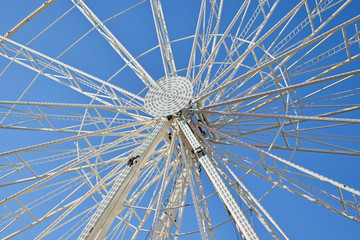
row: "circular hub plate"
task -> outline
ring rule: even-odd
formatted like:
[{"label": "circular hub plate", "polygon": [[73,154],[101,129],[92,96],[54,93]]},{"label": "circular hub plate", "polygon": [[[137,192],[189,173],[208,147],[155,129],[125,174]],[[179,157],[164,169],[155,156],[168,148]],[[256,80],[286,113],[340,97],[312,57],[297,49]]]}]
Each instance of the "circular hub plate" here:
[{"label": "circular hub plate", "polygon": [[182,109],[188,104],[192,97],[193,91],[192,85],[190,81],[184,77],[174,76],[169,78],[165,78],[158,80],[156,86],[152,86],[146,95],[145,100],[145,108],[148,113],[155,117],[164,117],[176,113]]}]

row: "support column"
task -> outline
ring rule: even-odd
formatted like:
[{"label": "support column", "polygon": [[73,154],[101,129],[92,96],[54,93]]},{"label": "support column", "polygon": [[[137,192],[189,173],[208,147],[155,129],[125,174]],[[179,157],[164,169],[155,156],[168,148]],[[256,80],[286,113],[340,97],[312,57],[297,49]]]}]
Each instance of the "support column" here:
[{"label": "support column", "polygon": [[78,239],[89,239],[93,240],[100,239],[104,239],[108,231],[117,215],[120,214],[120,209],[131,190],[141,172],[141,170],[149,157],[163,138],[163,135],[166,133],[171,122],[162,119],[157,125],[153,131],[141,146],[137,149],[129,160],[128,164],[116,178],[115,182],[108,194],[104,198],[86,226],[83,230]]},{"label": "support column", "polygon": [[242,211],[221,177],[219,173],[211,161],[209,157],[205,154],[201,145],[190,128],[186,121],[182,119],[178,119],[177,121],[182,131],[189,142],[194,151],[198,158],[198,160],[202,166],[214,187],[222,201],[226,207],[229,211],[238,229],[246,240],[252,240],[259,239],[257,234],[245,215]]}]

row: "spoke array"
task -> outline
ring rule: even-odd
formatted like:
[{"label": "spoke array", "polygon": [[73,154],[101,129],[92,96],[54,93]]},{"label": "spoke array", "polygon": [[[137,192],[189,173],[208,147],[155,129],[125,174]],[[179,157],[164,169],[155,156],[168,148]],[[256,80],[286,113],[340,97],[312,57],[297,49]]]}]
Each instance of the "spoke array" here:
[{"label": "spoke array", "polygon": [[[8,18],[0,28],[0,133],[0,235],[1,239],[200,239],[284,239],[313,237],[332,238],[341,230],[341,237],[347,239],[357,235],[360,222],[360,191],[356,171],[360,155],[360,107],[359,100],[360,16],[356,14],[357,2],[349,0],[303,0],[299,1],[267,0],[252,1],[212,0],[173,2],[157,0],[127,2],[73,0],[68,2],[49,0],[33,11],[16,7],[25,18],[15,23],[4,12],[0,12],[0,18]],[[301,221],[308,227],[317,228],[299,234],[290,223]],[[335,230],[330,237],[322,231],[321,221]],[[63,49],[67,49],[55,57],[52,49]],[[302,211],[283,214],[286,208]],[[314,210],[331,215],[308,214]]]}]

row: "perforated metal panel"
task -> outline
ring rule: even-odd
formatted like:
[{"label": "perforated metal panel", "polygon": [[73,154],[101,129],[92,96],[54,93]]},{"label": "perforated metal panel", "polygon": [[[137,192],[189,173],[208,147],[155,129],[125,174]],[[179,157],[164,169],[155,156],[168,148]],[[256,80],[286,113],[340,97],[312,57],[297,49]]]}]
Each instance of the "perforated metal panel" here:
[{"label": "perforated metal panel", "polygon": [[175,77],[161,79],[157,81],[157,84],[150,89],[145,98],[145,105],[146,111],[150,114],[155,117],[162,117],[174,114],[184,108],[188,104],[192,97],[193,91],[192,85],[190,81],[184,77],[174,76]]}]

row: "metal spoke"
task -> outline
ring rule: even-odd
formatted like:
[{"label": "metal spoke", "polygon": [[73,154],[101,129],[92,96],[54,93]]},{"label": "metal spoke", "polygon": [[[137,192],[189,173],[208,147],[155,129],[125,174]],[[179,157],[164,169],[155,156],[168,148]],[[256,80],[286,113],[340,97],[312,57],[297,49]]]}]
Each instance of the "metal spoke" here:
[{"label": "metal spoke", "polygon": [[[0,52],[0,55],[27,68],[47,77],[89,97],[93,97],[100,102],[106,105],[111,105],[110,103],[91,92],[87,92],[91,89],[98,91],[105,95],[104,99],[112,99],[117,100],[118,98],[109,90],[112,89],[117,91],[124,96],[124,101],[132,106],[131,99],[135,99],[143,101],[143,98],[129,92],[103,80],[81,71],[29,48],[4,37],[0,35],[0,39],[3,41],[2,45],[2,49],[5,52]],[[102,86],[96,85],[98,83],[102,84]],[[80,83],[83,87],[79,87]],[[66,81],[62,80],[66,78]]]},{"label": "metal spoke", "polygon": [[176,68],[174,60],[172,51],[169,37],[162,8],[160,0],[151,0],[150,2],[151,4],[153,16],[157,33],[158,40],[165,72],[166,77],[170,78],[170,75],[176,75]]},{"label": "metal spoke", "polygon": [[82,0],[72,0],[73,2],[85,16],[90,22],[108,42],[120,56],[130,67],[135,73],[143,82],[147,87],[149,87],[156,84],[156,83],[143,67],[140,64],[112,33],[104,24],[91,10]]},{"label": "metal spoke", "polygon": [[[359,20],[360,16],[357,16],[343,24],[336,27],[332,29],[327,32],[320,35],[314,38],[302,43],[298,46],[277,57],[274,59],[267,61],[260,66],[250,71],[245,74],[230,81],[207,93],[204,92],[208,91],[213,86],[215,85],[216,81],[214,81],[204,90],[202,96],[195,100],[197,100],[198,101],[202,99],[206,98],[215,93],[235,84],[235,83],[239,81],[255,74],[259,71],[272,64],[278,62],[283,59],[285,59],[293,54],[298,51],[316,42],[333,34],[337,31],[339,31],[345,27],[346,26]],[[250,49],[252,50],[257,46],[255,45]],[[221,76],[217,77],[221,79]],[[242,59],[240,58],[239,62]]]},{"label": "metal spoke", "polygon": [[360,120],[356,119],[350,119],[334,118],[322,117],[302,116],[282,115],[269,114],[249,113],[233,112],[213,111],[193,111],[196,113],[200,113],[212,115],[228,115],[233,116],[248,117],[252,117],[257,118],[257,117],[265,119],[269,118],[282,119],[292,120],[311,121],[322,121],[332,122],[353,123],[360,123]]},{"label": "metal spoke", "polygon": [[[0,118],[1,128],[29,130],[35,130],[52,132],[83,133],[87,132],[87,127],[95,125],[99,130],[103,126],[108,127],[112,125],[124,124],[134,122],[137,122],[131,118],[138,116],[131,113],[126,113],[126,111],[133,111],[143,110],[142,108],[136,107],[123,107],[121,106],[115,107],[104,105],[80,104],[49,103],[31,102],[4,101],[0,101],[0,109],[3,108],[6,112],[0,111]],[[100,112],[104,110],[111,111],[113,117],[102,117]],[[39,126],[37,129],[32,123],[37,122]],[[125,116],[130,115],[130,118]],[[124,113],[125,117],[121,114]]]},{"label": "metal spoke", "polygon": [[[281,181],[275,180],[269,175],[265,175],[254,169],[257,165],[255,161],[245,157],[236,155],[237,156],[233,156],[227,151],[221,151],[225,154],[228,155],[228,162],[233,165],[246,171],[260,178],[273,184],[273,187],[266,193],[262,196],[260,200],[264,198],[271,191],[276,187],[282,188],[294,194],[307,200],[317,204],[339,214],[349,218],[355,221],[359,222],[359,218],[346,214],[341,210],[342,206],[340,198],[326,190],[318,188],[303,181],[299,180],[297,175],[287,178],[292,180],[288,181],[290,182],[285,181],[287,177],[285,174],[279,175],[279,169],[275,169],[268,166],[258,165],[264,169],[266,168],[267,172],[274,175],[280,177]],[[353,197],[354,201],[346,201],[347,206],[354,209],[356,214],[359,216],[359,206],[357,202],[356,197]],[[242,161],[233,161],[229,160],[231,158],[239,160],[245,160],[247,164],[251,161],[251,166],[244,165]]]}]

